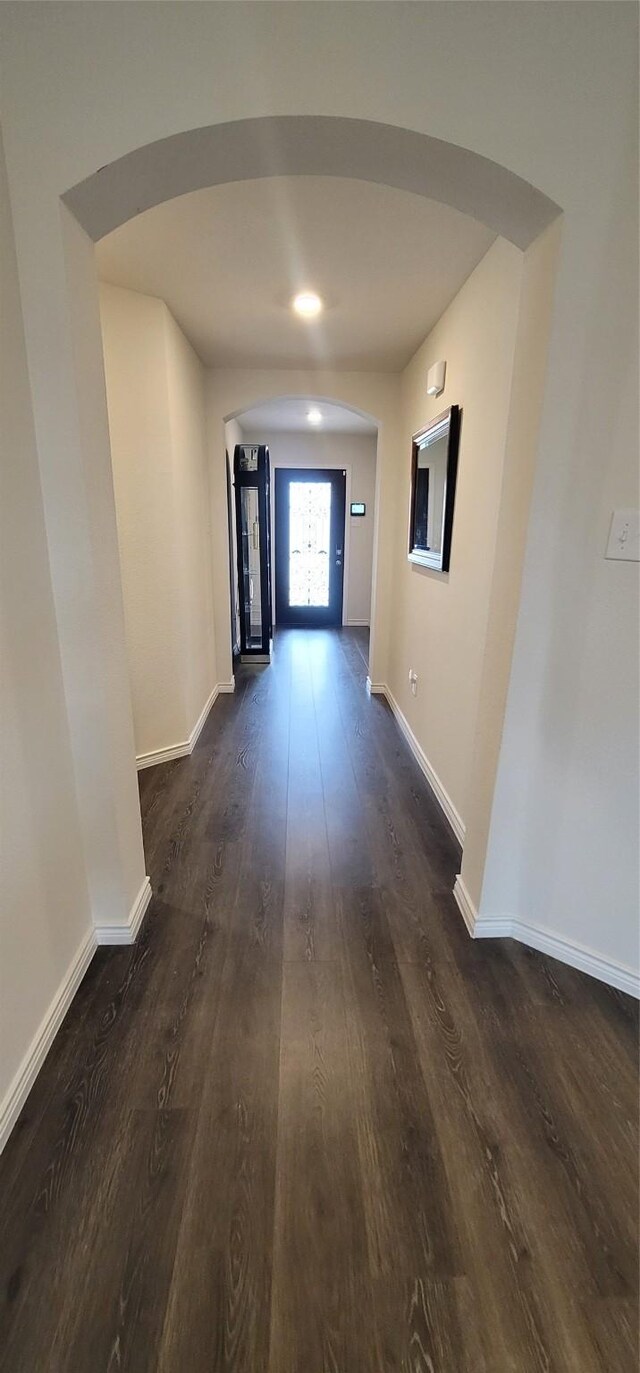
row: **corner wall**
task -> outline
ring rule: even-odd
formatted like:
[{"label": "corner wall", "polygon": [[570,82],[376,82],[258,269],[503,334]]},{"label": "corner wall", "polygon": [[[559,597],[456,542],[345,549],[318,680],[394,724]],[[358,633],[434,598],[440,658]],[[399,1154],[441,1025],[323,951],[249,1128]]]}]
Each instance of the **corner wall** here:
[{"label": "corner wall", "polygon": [[192,734],[217,685],[212,602],[210,509],[204,413],[204,369],[162,300],[103,284],[100,293],[111,447],[136,750],[139,763],[156,761],[171,750],[186,752]]},{"label": "corner wall", "polygon": [[[564,281],[556,286],[555,312],[574,310],[576,324],[571,348],[551,347],[535,478],[514,654],[479,910],[481,933],[510,933],[633,994],[640,995],[639,845],[638,730],[640,605],[638,563],[605,559],[612,510],[640,504],[638,457],[638,124],[636,111],[607,158],[607,177],[615,188],[615,209],[589,244],[596,264],[597,299],[586,300],[581,265],[566,270],[567,223],[563,230]],[[574,385],[572,363],[581,358],[589,373]]]},{"label": "corner wall", "polygon": [[182,645],[187,727],[191,733],[217,682],[213,610],[210,492],[205,414],[205,372],[199,358],[168,310],[165,319],[165,332],[171,437],[174,462],[175,519],[177,526],[182,604]]},{"label": "corner wall", "polygon": [[552,225],[523,255],[520,303],[505,445],[505,457],[479,694],[477,724],[470,768],[467,807],[467,837],[463,857],[461,879],[472,906],[479,907],[486,858],[494,790],[502,737],[515,638],[544,391],[548,364],[548,351],[556,271],[561,242],[562,223]]},{"label": "corner wall", "polygon": [[49,563],[13,238],[2,148],[0,143],[1,410],[0,527],[1,718],[0,833],[2,888],[0,914],[0,1149],[49,1044],[53,1033],[95,945],[90,899],[85,867]]}]

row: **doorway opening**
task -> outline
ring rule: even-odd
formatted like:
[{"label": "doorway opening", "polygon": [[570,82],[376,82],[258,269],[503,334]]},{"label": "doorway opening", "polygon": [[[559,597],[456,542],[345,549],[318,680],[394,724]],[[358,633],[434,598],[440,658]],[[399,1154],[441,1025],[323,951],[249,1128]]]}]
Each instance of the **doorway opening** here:
[{"label": "doorway opening", "polygon": [[[459,210],[416,195],[399,216],[396,198],[407,193],[376,179],[351,185],[348,177],[309,177],[307,166],[303,176],[256,178],[177,195],[116,229],[98,248],[104,290],[120,292],[114,314],[131,317],[156,311],[167,346],[152,352],[161,358],[169,416],[167,452],[159,463],[151,403],[158,395],[145,370],[136,393],[145,405],[143,455],[151,469],[150,489],[155,503],[162,487],[165,499],[159,512],[139,500],[125,505],[123,527],[132,510],[149,510],[142,561],[139,519],[125,527],[133,573],[148,572],[152,537],[167,591],[159,595],[160,577],[148,576],[149,604],[154,593],[154,662],[149,652],[148,613],[138,635],[133,619],[143,600],[131,595],[134,732],[139,767],[192,751],[208,707],[220,691],[233,691],[234,610],[227,589],[229,536],[223,476],[224,438],[230,454],[239,440],[226,435],[225,425],[241,420],[241,438],[270,446],[274,466],[305,467],[298,450],[282,461],[264,421],[247,433],[249,407],[258,410],[284,394],[301,405],[335,403],[372,422],[377,460],[375,505],[349,486],[349,462],[314,453],[307,466],[316,469],[338,466],[347,473],[343,584],[343,624],[372,627],[366,674],[368,688],[391,699],[413,719],[417,708],[407,699],[407,662],[415,675],[415,609],[428,595],[438,637],[443,597],[426,578],[408,577],[398,543],[404,467],[399,447],[402,433],[416,429],[409,412],[426,406],[425,389],[416,382],[415,404],[405,405],[403,377],[415,357],[411,386],[427,357],[421,351],[462,284],[492,251],[488,283],[495,283],[493,258],[499,258],[497,278],[510,300],[509,328],[519,322],[520,260],[508,244],[493,245],[487,225],[476,218],[448,233]],[[125,489],[131,474],[127,397],[131,392],[131,362],[142,359],[134,329],[125,355],[118,326],[113,328],[111,358],[123,384],[122,485]],[[350,536],[361,545],[366,528],[371,531],[366,608],[355,607],[350,572]],[[318,285],[326,306],[324,317],[301,328],[288,290],[306,284]],[[248,262],[260,263],[258,289],[245,298],[245,276],[232,280],[233,245],[241,246],[242,272]],[[184,456],[197,447],[197,485],[183,490]],[[252,255],[237,224],[253,224],[261,252]],[[181,253],[179,274],[169,280],[178,230],[179,242],[195,246]],[[490,579],[491,613],[502,614],[502,589]],[[176,334],[182,320],[196,342],[195,357]],[[175,545],[175,575],[167,576],[167,528]],[[483,690],[488,666],[479,657],[473,686]],[[515,480],[500,487],[508,506],[520,488]],[[352,243],[362,245],[365,229],[373,236],[368,251],[349,252]],[[186,582],[201,568],[204,576],[192,579],[203,593],[197,601]],[[418,724],[426,739],[433,725],[420,708]],[[499,746],[499,731],[490,732],[491,767]],[[311,414],[308,409],[294,436],[296,450]],[[219,251],[210,251],[211,218],[215,218]],[[456,786],[464,783],[457,775],[461,749],[452,749]],[[470,743],[477,718],[474,703],[467,720]],[[212,331],[210,299],[216,298],[218,329]],[[411,228],[411,242],[400,242],[398,224]],[[425,280],[425,258],[437,267],[432,280]],[[198,392],[195,406],[183,404],[185,391]],[[516,562],[522,539],[509,542]],[[375,566],[373,608],[371,604],[371,563]],[[175,385],[176,361],[181,363],[180,387]],[[219,274],[214,283],[208,273],[213,262]],[[173,518],[184,507],[189,521]],[[449,384],[460,385],[452,366]],[[292,283],[274,293],[276,281]],[[548,281],[546,255],[540,273]],[[385,256],[376,271],[375,252]]]},{"label": "doorway opening", "polygon": [[337,469],[281,469],[276,469],[275,492],[275,586],[277,623],[282,626],[339,627],[343,619],[344,558],[346,471]]},{"label": "doorway opening", "polygon": [[295,627],[304,629],[354,627],[367,647],[372,610],[375,530],[377,521],[378,423],[373,416],[327,397],[315,395],[281,396],[275,395],[225,420],[225,442],[230,453],[236,445],[264,445],[269,456],[271,495],[270,536],[274,630]]}]

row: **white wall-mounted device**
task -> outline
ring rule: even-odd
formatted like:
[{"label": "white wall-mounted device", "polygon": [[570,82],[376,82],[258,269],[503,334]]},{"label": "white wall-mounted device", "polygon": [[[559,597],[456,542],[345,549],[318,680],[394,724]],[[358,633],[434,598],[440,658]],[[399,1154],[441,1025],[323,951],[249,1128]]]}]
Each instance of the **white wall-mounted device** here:
[{"label": "white wall-mounted device", "polygon": [[622,508],[613,512],[605,557],[611,560],[640,561],[640,512],[634,508]]},{"label": "white wall-mounted device", "polygon": [[446,361],[439,361],[430,367],[427,374],[427,394],[431,396],[437,396],[441,394],[445,387]]}]

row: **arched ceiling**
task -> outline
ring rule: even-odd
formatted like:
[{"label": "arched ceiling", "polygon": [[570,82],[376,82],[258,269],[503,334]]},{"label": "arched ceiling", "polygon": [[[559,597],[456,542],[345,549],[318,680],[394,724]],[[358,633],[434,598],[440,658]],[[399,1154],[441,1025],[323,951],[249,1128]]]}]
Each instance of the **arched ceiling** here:
[{"label": "arched ceiling", "polygon": [[147,209],[183,194],[229,182],[284,175],[356,178],[408,191],[448,205],[476,219],[524,250],[558,216],[561,208],[537,188],[507,168],[474,151],[418,131],[367,119],[320,115],[272,115],[231,121],[187,130],[139,147],[98,169],[64,193],[63,200],[94,242]]},{"label": "arched ceiling", "polygon": [[[373,419],[327,399],[282,396],[259,403],[239,414],[237,420],[243,434],[250,435],[290,432],[312,434],[343,433],[371,436],[377,432],[377,425]],[[321,423],[316,427],[309,423],[308,414],[311,409],[321,413]]]},{"label": "arched ceiling", "polygon": [[[103,281],[163,298],[206,365],[218,367],[335,368],[380,371],[400,371],[493,241],[493,231],[457,210],[417,194],[369,181],[323,176],[285,176],[227,183],[187,194],[149,209],[106,236],[97,246],[98,268]],[[316,322],[300,321],[289,308],[293,293],[310,286],[324,297],[326,309]]]}]

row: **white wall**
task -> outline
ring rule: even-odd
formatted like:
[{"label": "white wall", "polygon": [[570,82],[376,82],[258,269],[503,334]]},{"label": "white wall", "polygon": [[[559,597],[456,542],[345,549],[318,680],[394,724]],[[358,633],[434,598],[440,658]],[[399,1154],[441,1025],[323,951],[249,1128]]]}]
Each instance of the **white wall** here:
[{"label": "white wall", "polygon": [[[265,434],[247,433],[244,441],[263,442],[269,446],[272,469],[280,467],[338,468],[347,470],[347,506],[345,520],[345,576],[343,622],[347,624],[366,624],[370,623],[373,537],[375,514],[376,436],[337,433],[315,434],[283,432],[270,432]],[[349,503],[353,501],[365,501],[367,514],[363,517],[350,518]],[[275,501],[272,501],[272,518],[275,530]],[[275,554],[275,538],[272,544]]]},{"label": "white wall", "polygon": [[[402,379],[401,447],[398,478],[399,494],[395,552],[393,614],[388,682],[392,692],[460,817],[466,824],[467,806],[502,483],[506,434],[520,296],[522,253],[504,240],[497,239],[407,367]],[[453,403],[462,407],[462,421],[450,570],[446,575],[408,563],[407,554],[411,436]],[[426,394],[426,373],[434,362],[444,359],[447,365],[445,392],[436,398]],[[413,697],[407,680],[410,667],[418,673],[418,695]]]},{"label": "white wall", "polygon": [[[492,807],[515,634],[546,367],[554,284],[560,241],[560,224],[552,225],[523,255],[502,239],[495,242],[417,353],[403,375],[402,438],[405,456],[400,487],[394,589],[394,617],[389,664],[390,688],[435,776],[437,788],[464,847],[460,885],[468,906],[479,910]],[[460,404],[463,412],[450,572],[445,575],[411,565],[407,559],[411,435],[451,404]],[[446,390],[433,400],[425,394],[428,367],[441,358],[447,362]],[[407,681],[410,666],[419,673],[418,694],[413,698]]]},{"label": "white wall", "polygon": [[470,772],[465,811],[467,834],[464,849],[461,878],[472,905],[479,907],[486,856],[496,773],[498,765],[516,629],[547,365],[554,288],[561,242],[562,223],[558,221],[540,236],[523,256],[519,314],[506,433],[503,471],[479,694],[473,756],[469,760]]},{"label": "white wall", "polygon": [[[638,454],[638,260],[637,138],[633,129],[630,141],[634,160],[627,166],[625,144],[612,155],[612,176],[618,182],[616,213],[598,241],[600,308],[590,309],[584,300],[576,335],[581,341],[581,356],[593,365],[592,381],[569,386],[570,360],[554,346],[548,362],[553,391],[568,386],[556,408],[558,430],[552,435],[548,401],[545,420],[551,453],[536,475],[514,658],[479,913],[488,920],[505,917],[522,923],[524,939],[552,937],[551,950],[564,957],[563,944],[586,951],[585,967],[593,966],[625,988],[636,987],[640,960],[638,739],[640,687],[638,564],[604,560],[612,509],[640,504]],[[580,440],[574,450],[568,434],[575,423]],[[573,300],[579,296],[578,281],[572,282]]]},{"label": "white wall", "polygon": [[50,574],[12,232],[2,150],[0,142],[0,279],[1,283],[0,434],[0,565],[1,677],[0,868],[2,875],[2,901],[0,905],[0,1146],[13,1114],[15,1080],[43,1020],[75,963],[79,948],[91,937],[92,919],[79,818]]},{"label": "white wall", "polygon": [[[606,3],[483,5],[456,3],[342,5],[338,39],[333,6],[252,4],[129,6],[2,5],[2,110],[46,520],[65,681],[77,775],[92,779],[94,803],[116,827],[107,845],[113,892],[123,907],[137,850],[131,780],[125,777],[127,723],[117,626],[91,613],[96,633],[78,632],[84,609],[73,589],[77,580],[85,605],[100,598],[106,573],[96,550],[96,515],[80,495],[90,459],[104,478],[104,426],[95,371],[98,330],[88,311],[81,350],[69,295],[90,297],[92,286],[83,244],[75,237],[73,263],[59,197],[83,178],[127,153],[173,134],[281,112],[371,120],[445,141],[469,162],[468,209],[487,219],[487,192],[474,153],[512,171],[560,205],[564,217],[519,625],[500,768],[484,886],[502,910],[531,906],[570,937],[583,924],[585,936],[610,959],[635,957],[638,870],[628,828],[636,817],[627,761],[636,755],[635,661],[636,586],[632,569],[603,562],[603,532],[612,507],[636,499],[637,433],[634,395],[637,145],[637,9]],[[92,741],[82,733],[81,702],[109,660],[113,699],[96,704],[92,732],[99,742],[98,766],[86,767]],[[374,642],[383,673],[391,615],[386,566],[378,579]],[[382,443],[377,480],[393,505],[393,452]],[[615,884],[593,883],[593,854],[614,855]],[[338,144],[325,167],[328,174],[344,164]],[[228,617],[227,587],[213,599]],[[603,664],[619,664],[613,689]],[[81,575],[73,581],[64,574],[73,560]],[[232,158],[229,176],[244,175]],[[322,56],[331,53],[331,82]],[[188,187],[188,158],[180,160]],[[489,871],[502,874],[499,891]]]},{"label": "white wall", "polygon": [[169,391],[169,408],[175,479],[175,518],[178,528],[178,548],[183,607],[182,616],[183,639],[182,644],[187,725],[192,729],[217,682],[217,667],[213,622],[211,509],[205,410],[205,372],[199,358],[167,309],[166,324],[167,371]]},{"label": "white wall", "polygon": [[210,508],[204,413],[204,368],[162,301],[103,283],[100,294],[112,459],[136,750],[139,760],[186,742],[216,684],[212,599]]}]

